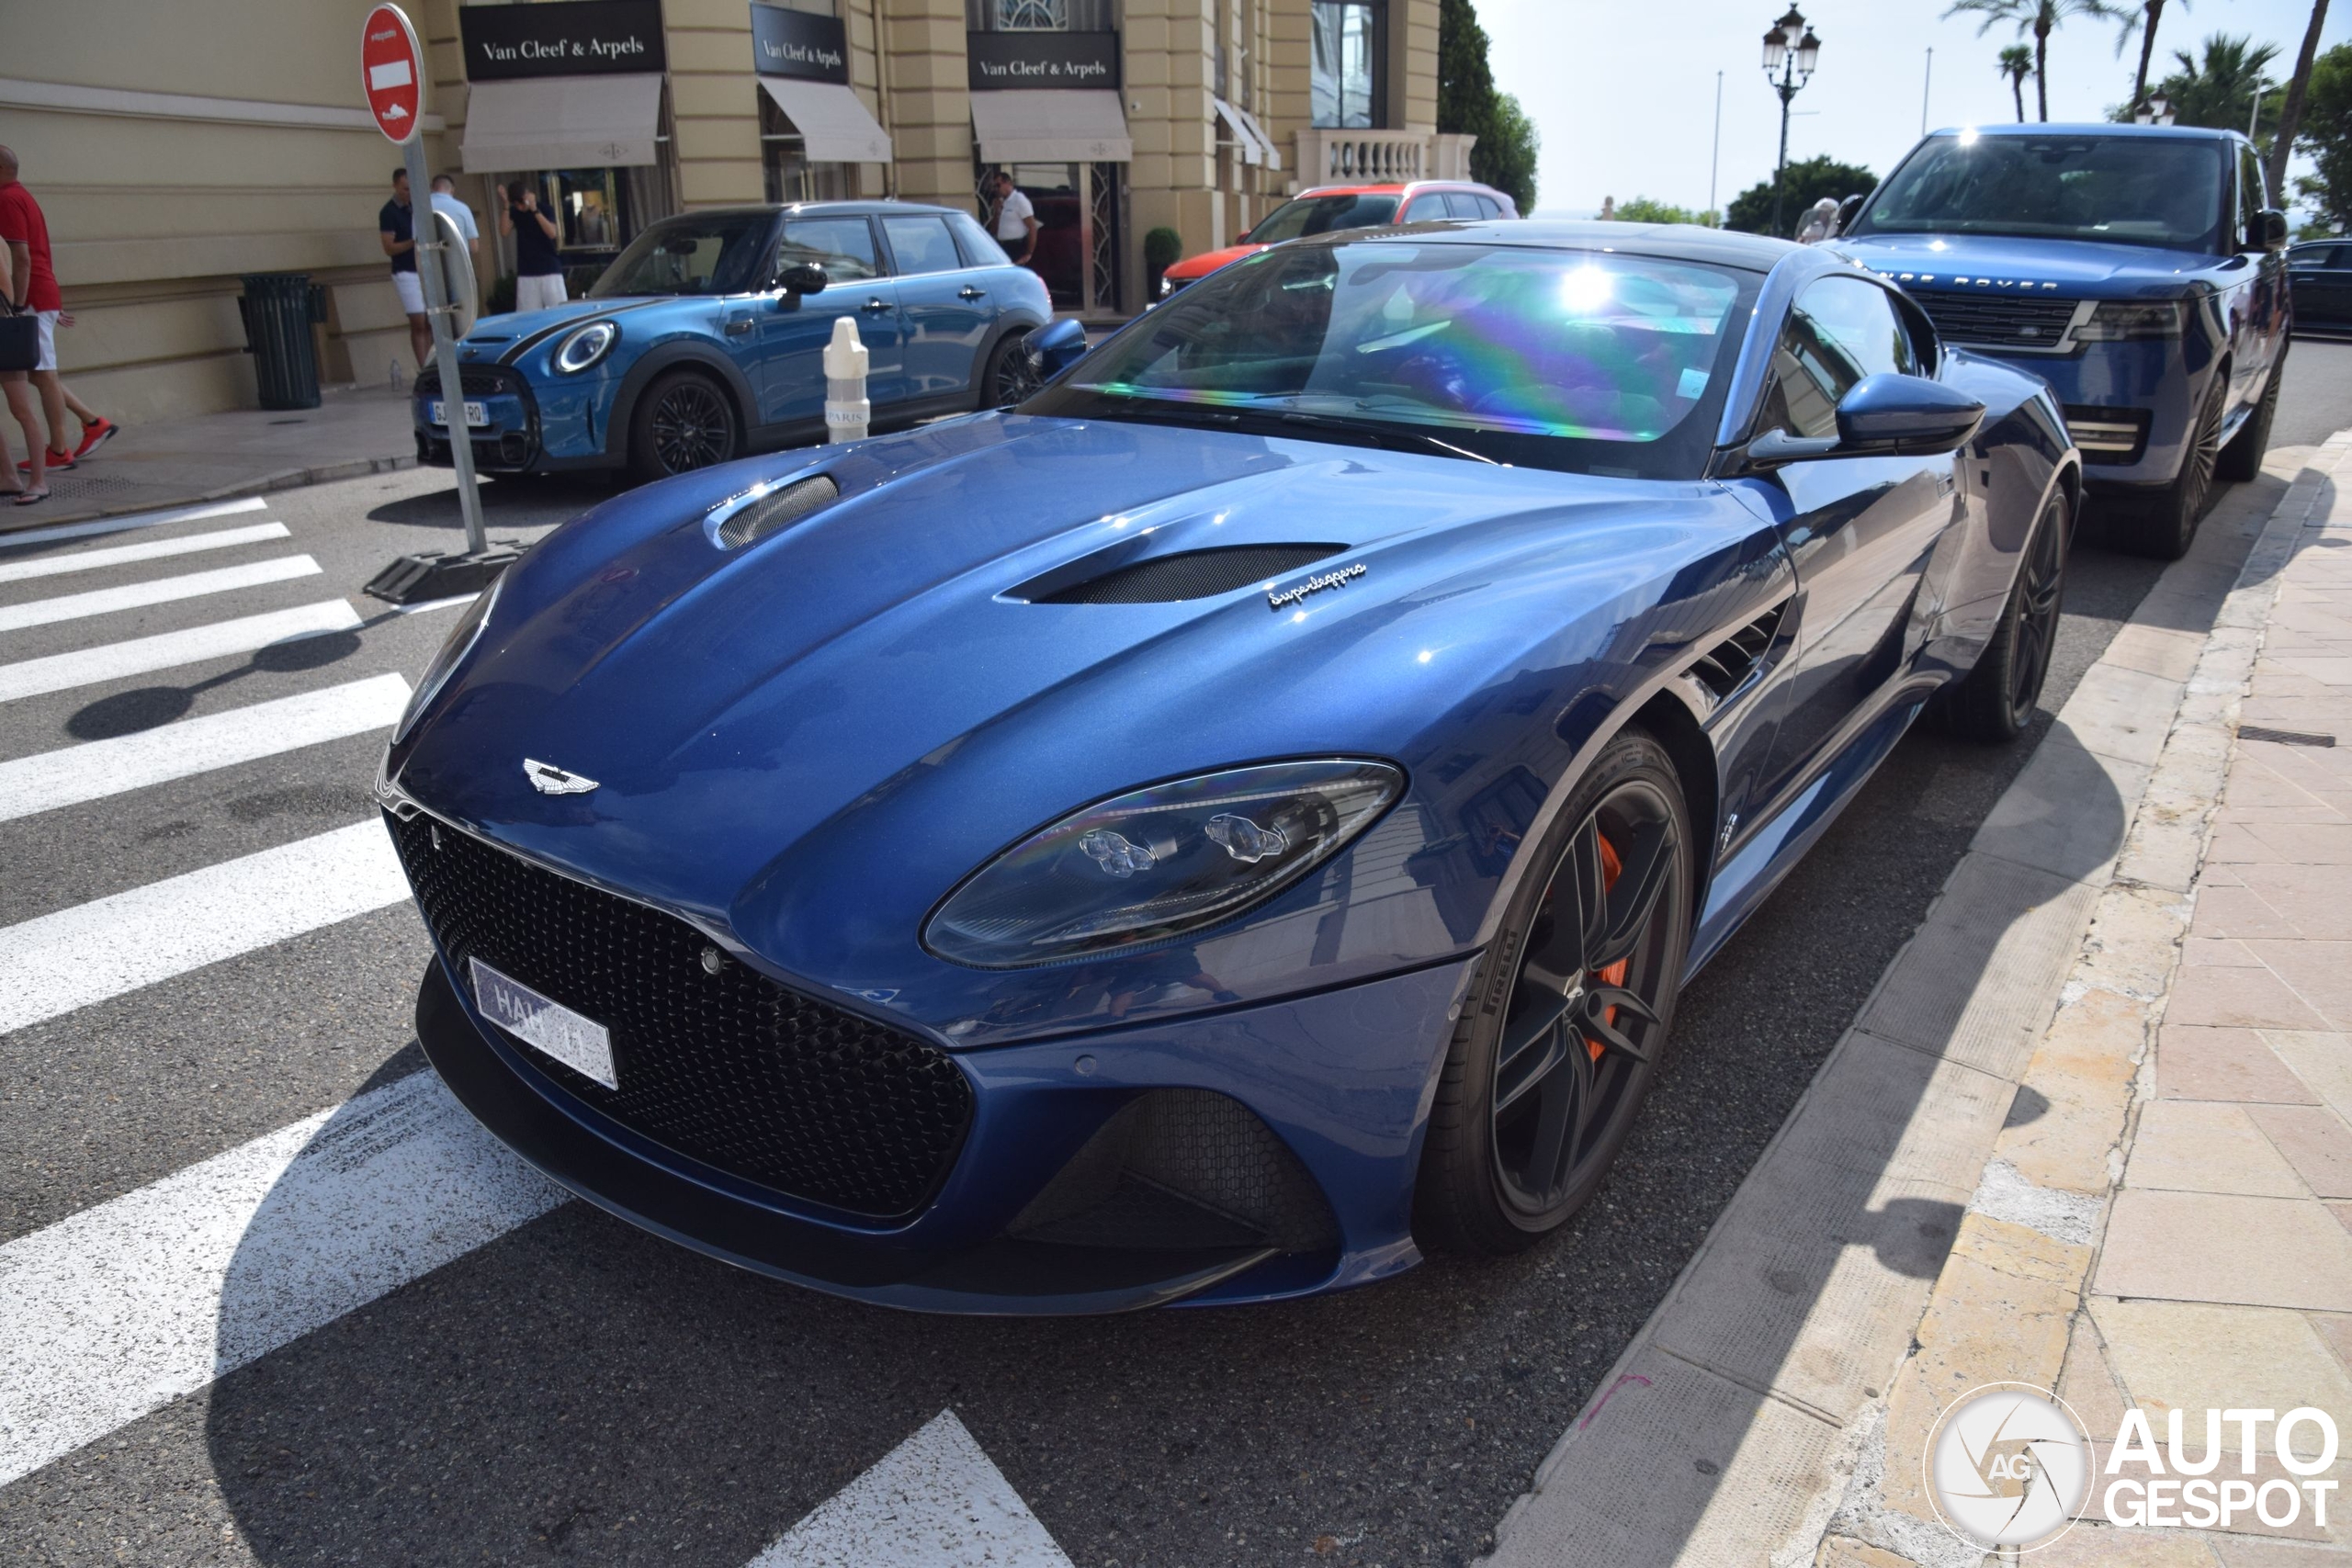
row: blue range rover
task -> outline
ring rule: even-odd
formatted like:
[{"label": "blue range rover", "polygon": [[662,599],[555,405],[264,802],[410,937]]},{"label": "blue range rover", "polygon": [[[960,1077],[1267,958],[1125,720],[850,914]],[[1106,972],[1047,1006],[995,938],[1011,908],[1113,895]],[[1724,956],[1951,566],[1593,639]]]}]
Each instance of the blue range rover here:
[{"label": "blue range rover", "polygon": [[2138,503],[2110,510],[2115,543],[2167,559],[2185,554],[2218,477],[2254,478],[2268,441],[2290,324],[2283,214],[2270,208],[2253,145],[2235,131],[2156,126],[2027,124],[1941,131],[1923,139],[1860,208],[1837,246],[1902,286],[1926,309],[1943,339],[2045,378],[2064,407],[2093,491]]},{"label": "blue range rover", "polygon": [[[1016,265],[972,218],[956,210],[885,200],[705,209],[651,223],[620,254],[583,298],[549,310],[483,318],[459,344],[459,381],[477,467],[493,474],[622,468],[648,479],[824,437],[822,352],[838,316],[852,316],[869,352],[868,397],[876,431],[1018,400],[1037,379],[1024,340],[1052,314],[1046,287],[1037,275]],[[419,376],[413,405],[420,461],[447,466],[450,410],[433,370]]]}]

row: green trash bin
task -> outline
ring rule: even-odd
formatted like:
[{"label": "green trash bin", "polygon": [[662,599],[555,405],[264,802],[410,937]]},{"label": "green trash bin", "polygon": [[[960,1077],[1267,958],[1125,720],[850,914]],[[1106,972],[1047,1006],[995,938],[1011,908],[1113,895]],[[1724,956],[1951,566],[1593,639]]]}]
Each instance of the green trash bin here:
[{"label": "green trash bin", "polygon": [[239,302],[247,341],[246,351],[254,355],[262,409],[272,411],[314,409],[322,402],[311,323],[323,318],[323,289],[313,286],[307,273],[266,273],[243,276],[243,293]]}]

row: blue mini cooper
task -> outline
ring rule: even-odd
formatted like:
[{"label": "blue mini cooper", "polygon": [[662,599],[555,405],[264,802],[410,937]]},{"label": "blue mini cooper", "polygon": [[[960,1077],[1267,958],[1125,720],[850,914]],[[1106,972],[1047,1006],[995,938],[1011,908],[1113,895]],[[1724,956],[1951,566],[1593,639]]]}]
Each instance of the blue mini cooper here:
[{"label": "blue mini cooper", "polygon": [[[583,298],[554,310],[485,317],[459,345],[463,411],[479,469],[500,474],[623,468],[646,480],[823,438],[825,384],[820,356],[838,316],[853,316],[870,355],[868,390],[876,430],[1016,400],[1035,384],[1023,339],[1052,314],[1046,284],[1014,264],[970,216],[947,209],[875,200],[708,209],[660,220],[637,236]],[[435,372],[418,379],[413,409],[420,462],[450,464],[447,406]]]},{"label": "blue mini cooper", "polygon": [[2291,314],[2284,255],[2286,219],[2270,207],[2253,145],[2234,131],[2156,126],[2027,124],[1941,131],[1922,140],[1858,210],[1838,247],[1905,288],[1925,309],[1946,342],[1999,358],[2048,382],[2064,407],[2091,491],[2137,504],[2112,508],[2115,543],[2166,559],[2186,552],[2216,479],[2253,479],[2269,440]]}]

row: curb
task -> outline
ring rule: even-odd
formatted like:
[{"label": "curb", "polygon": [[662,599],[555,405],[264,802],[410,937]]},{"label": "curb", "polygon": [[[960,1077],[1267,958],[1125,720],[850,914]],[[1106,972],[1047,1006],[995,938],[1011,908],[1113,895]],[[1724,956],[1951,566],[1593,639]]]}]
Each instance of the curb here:
[{"label": "curb", "polygon": [[2055,1387],[2120,1161],[2133,1083],[2160,1017],[2245,688],[2290,543],[2352,450],[2348,430],[2312,453],[2233,574],[2221,535],[2166,570],[2083,679],[1830,1055],[1654,1313],[1498,1525],[1489,1568],[1622,1562],[1976,1564],[1984,1554],[1944,1531],[1920,1493],[1917,1444],[1950,1395],[2003,1377]]},{"label": "curb", "polygon": [[413,455],[387,457],[359,458],[313,466],[276,470],[198,493],[172,497],[153,498],[42,515],[0,525],[0,539],[19,530],[161,510],[167,510],[239,497],[300,488],[415,468],[418,464]]}]

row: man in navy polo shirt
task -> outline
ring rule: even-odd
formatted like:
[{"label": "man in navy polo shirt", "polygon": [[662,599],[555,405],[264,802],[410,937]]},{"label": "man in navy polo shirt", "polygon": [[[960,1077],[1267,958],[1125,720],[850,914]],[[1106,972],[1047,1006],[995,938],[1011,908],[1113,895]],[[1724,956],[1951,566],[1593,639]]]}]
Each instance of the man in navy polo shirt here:
[{"label": "man in navy polo shirt", "polygon": [[385,254],[390,258],[391,278],[407,320],[413,350],[420,370],[432,360],[434,346],[417,264],[413,228],[413,209],[406,168],[396,168],[393,174],[392,197],[379,210],[379,240]]}]

